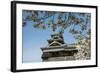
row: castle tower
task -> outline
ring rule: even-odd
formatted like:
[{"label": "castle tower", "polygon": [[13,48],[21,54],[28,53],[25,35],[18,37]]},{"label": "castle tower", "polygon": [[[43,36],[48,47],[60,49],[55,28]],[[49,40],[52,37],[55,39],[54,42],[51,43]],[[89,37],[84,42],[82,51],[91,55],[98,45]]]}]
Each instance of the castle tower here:
[{"label": "castle tower", "polygon": [[62,35],[63,34],[56,33],[51,35],[51,39],[48,40],[48,46],[46,47],[41,48],[42,52],[43,52],[42,56],[42,60],[45,61],[62,61],[71,60],[75,60],[74,56],[73,56],[76,52],[77,54],[77,50],[75,46],[76,45],[68,44],[70,45],[66,44],[65,45],[64,39]]}]

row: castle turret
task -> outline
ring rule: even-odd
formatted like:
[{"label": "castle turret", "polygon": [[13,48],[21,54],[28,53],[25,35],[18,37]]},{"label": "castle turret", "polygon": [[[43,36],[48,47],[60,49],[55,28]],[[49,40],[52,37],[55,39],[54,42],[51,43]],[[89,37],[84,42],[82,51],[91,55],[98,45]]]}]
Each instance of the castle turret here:
[{"label": "castle turret", "polygon": [[73,60],[75,59],[73,55],[78,52],[77,51],[77,50],[74,44],[66,44],[64,41],[63,35],[58,33],[54,33],[56,34],[52,34],[50,39],[48,41],[48,46],[46,47],[41,48],[42,52],[43,50],[42,59],[44,61],[60,61]]}]

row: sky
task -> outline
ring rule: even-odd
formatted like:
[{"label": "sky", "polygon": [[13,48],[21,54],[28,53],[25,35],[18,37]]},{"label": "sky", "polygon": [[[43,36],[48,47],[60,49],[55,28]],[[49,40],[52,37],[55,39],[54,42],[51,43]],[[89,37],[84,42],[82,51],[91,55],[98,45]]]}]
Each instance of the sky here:
[{"label": "sky", "polygon": [[[38,62],[42,62],[41,55],[42,57],[42,52],[41,47],[46,47],[48,44],[47,40],[51,38],[52,31],[49,29],[45,30],[39,29],[33,27],[34,23],[32,21],[28,21],[26,26],[22,28],[22,47],[23,45],[22,52],[22,57],[23,55],[22,60],[23,63]],[[72,44],[70,43],[75,43],[75,39],[72,34],[67,31],[65,33],[64,31],[64,35],[63,33],[65,43]],[[28,15],[28,13],[24,13],[23,11],[22,16],[23,18]]]}]

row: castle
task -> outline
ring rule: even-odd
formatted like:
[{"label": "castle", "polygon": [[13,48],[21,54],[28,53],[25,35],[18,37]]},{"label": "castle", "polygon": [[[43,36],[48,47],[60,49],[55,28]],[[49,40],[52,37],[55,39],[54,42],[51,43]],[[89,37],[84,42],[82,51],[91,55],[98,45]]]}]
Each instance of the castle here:
[{"label": "castle", "polygon": [[65,61],[68,60],[66,61],[71,60],[75,60],[74,54],[78,52],[78,51],[75,46],[74,44],[66,44],[64,41],[63,35],[58,33],[54,33],[56,34],[52,34],[50,39],[48,41],[48,46],[46,47],[42,47],[41,49],[43,53],[42,56],[42,60],[43,62],[48,61]]}]

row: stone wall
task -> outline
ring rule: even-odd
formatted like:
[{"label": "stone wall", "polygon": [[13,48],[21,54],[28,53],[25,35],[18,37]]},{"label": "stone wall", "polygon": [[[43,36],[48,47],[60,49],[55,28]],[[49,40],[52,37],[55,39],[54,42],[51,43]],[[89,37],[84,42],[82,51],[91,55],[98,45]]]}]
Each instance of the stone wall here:
[{"label": "stone wall", "polygon": [[72,61],[70,60],[75,60],[74,56],[67,56],[63,57],[52,57],[45,60],[43,61],[67,61],[65,60],[69,61],[68,60]]}]

